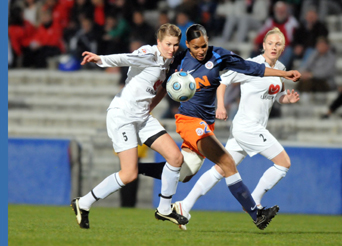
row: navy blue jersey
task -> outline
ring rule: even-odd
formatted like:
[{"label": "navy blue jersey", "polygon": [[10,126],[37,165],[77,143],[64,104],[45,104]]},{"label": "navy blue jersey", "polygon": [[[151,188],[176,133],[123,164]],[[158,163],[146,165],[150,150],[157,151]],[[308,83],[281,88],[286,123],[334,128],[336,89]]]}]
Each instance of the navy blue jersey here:
[{"label": "navy blue jersey", "polygon": [[[264,75],[265,65],[245,60],[232,52],[219,47],[209,46],[205,60],[199,61],[191,56],[189,49],[186,50],[178,54],[171,65],[168,77],[176,70],[180,71],[182,70],[191,74],[196,79],[196,92],[193,98],[185,102],[181,102],[179,109],[179,113],[188,116],[200,118],[207,122],[207,124],[213,124],[215,120],[216,92],[217,88],[220,84],[220,71],[227,70],[231,70],[249,75],[262,76]],[[162,85],[165,89],[167,78]]]}]

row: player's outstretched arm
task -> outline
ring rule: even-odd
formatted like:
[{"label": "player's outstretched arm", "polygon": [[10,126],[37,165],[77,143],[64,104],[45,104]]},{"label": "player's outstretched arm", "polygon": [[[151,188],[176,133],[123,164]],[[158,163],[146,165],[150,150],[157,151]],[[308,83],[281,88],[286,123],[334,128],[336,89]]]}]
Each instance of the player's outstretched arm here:
[{"label": "player's outstretched arm", "polygon": [[217,102],[216,117],[217,119],[226,120],[227,120],[228,116],[227,117],[227,112],[225,108],[224,101],[224,97],[225,91],[227,86],[226,85],[221,83],[221,84],[218,88],[216,93],[217,97]]},{"label": "player's outstretched arm", "polygon": [[264,76],[272,76],[283,77],[289,80],[291,80],[295,82],[299,81],[301,74],[296,70],[284,71],[270,68],[266,67],[265,70]]},{"label": "player's outstretched arm", "polygon": [[83,61],[82,59],[81,65],[85,65],[87,63],[91,62],[96,63],[102,59],[98,56],[98,55],[91,52],[86,51],[82,53],[82,56],[84,56]]},{"label": "player's outstretched arm", "polygon": [[279,102],[283,104],[287,104],[294,103],[298,102],[300,98],[299,99],[299,94],[292,89],[291,91],[289,90],[287,90],[287,93],[281,97],[279,98]]}]

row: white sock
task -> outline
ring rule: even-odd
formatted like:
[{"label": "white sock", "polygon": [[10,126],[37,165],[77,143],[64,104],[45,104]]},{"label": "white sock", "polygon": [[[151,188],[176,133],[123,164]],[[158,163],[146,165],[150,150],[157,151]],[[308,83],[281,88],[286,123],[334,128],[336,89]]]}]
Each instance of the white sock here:
[{"label": "white sock", "polygon": [[226,178],[225,179],[227,186],[230,186],[238,182],[242,181],[241,177],[239,173],[236,173]]},{"label": "white sock", "polygon": [[119,173],[115,173],[110,175],[106,178],[91,191],[86,195],[80,198],[79,202],[80,208],[81,208],[85,210],[89,210],[92,204],[96,201],[100,199],[103,199],[125,186],[121,180],[119,176]]},{"label": "white sock", "polygon": [[263,175],[260,179],[259,182],[254,190],[251,194],[254,200],[257,205],[261,204],[261,200],[265,193],[269,190],[273,188],[282,178],[286,176],[286,174],[289,169],[282,166],[281,166],[274,164],[275,165],[271,167],[265,171]]},{"label": "white sock", "polygon": [[195,203],[199,198],[200,197],[204,195],[216,185],[223,177],[220,173],[218,173],[214,166],[213,167],[202,175],[198,180],[190,192],[187,196],[182,202],[182,205],[185,211],[190,212]]},{"label": "white sock", "polygon": [[[164,166],[161,178],[161,195],[164,197],[160,197],[160,202],[158,208],[157,208],[160,213],[163,214],[167,215],[171,213],[171,198],[176,192],[180,174],[180,167],[174,167],[169,164],[166,162],[165,166]],[[171,197],[169,198],[164,198],[166,197]]]}]

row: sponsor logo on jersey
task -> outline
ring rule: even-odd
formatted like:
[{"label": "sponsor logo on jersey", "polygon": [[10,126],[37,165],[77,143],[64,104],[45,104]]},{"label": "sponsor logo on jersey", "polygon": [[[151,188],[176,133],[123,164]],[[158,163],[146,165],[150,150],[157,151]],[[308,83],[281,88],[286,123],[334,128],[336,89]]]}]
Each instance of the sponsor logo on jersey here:
[{"label": "sponsor logo on jersey", "polygon": [[147,52],[148,51],[144,48],[140,49],[142,50],[142,52],[146,54]]},{"label": "sponsor logo on jersey", "polygon": [[150,93],[152,95],[156,95],[156,91],[151,88],[146,88],[146,92]]},{"label": "sponsor logo on jersey", "polygon": [[260,97],[261,99],[272,100],[273,100],[275,96],[271,95],[269,95],[268,91],[266,92],[262,95]]},{"label": "sponsor logo on jersey", "polygon": [[204,130],[200,128],[198,128],[197,127],[196,132],[198,136],[202,136],[204,134]]},{"label": "sponsor logo on jersey", "polygon": [[261,99],[265,99],[272,100],[274,99],[276,94],[280,91],[280,85],[275,85],[271,84],[269,87],[268,91],[266,91],[262,96],[261,94]]},{"label": "sponsor logo on jersey", "polygon": [[214,66],[213,62],[209,61],[205,64],[205,67],[208,69],[212,69]]},{"label": "sponsor logo on jersey", "polygon": [[275,85],[271,84],[269,88],[268,93],[270,95],[277,94],[280,90],[280,85]]}]

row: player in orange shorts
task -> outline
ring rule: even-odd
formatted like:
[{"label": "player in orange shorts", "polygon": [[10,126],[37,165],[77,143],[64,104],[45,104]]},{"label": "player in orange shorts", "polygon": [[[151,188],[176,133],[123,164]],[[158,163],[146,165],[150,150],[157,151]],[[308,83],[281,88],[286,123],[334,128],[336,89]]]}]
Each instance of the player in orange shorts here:
[{"label": "player in orange shorts", "polygon": [[[202,25],[194,24],[187,29],[186,36],[186,44],[188,49],[177,55],[170,67],[170,74],[176,71],[184,71],[191,74],[195,78],[196,84],[196,94],[189,100],[180,104],[179,113],[175,115],[176,121],[177,131],[183,139],[182,152],[184,159],[180,172],[180,182],[186,182],[192,178],[202,166],[205,157],[218,166],[214,166],[211,168],[208,176],[201,187],[204,188],[200,191],[203,196],[210,190],[205,187],[211,187],[224,177],[229,190],[251,217],[258,228],[262,230],[266,227],[279,210],[278,205],[267,209],[258,209],[248,189],[243,182],[241,177],[237,170],[234,160],[214,134],[214,130],[216,98],[216,92],[217,88],[220,84],[220,71],[231,70],[248,75],[255,76],[271,76],[284,77],[291,80],[296,81],[301,77],[299,71],[284,71],[273,69],[262,64],[245,60],[232,52],[219,47],[209,46],[206,31]],[[138,163],[139,173],[156,178],[160,178],[161,169],[164,163],[155,164]],[[150,109],[151,111],[166,94],[166,79],[161,89],[153,99]],[[172,207],[179,213],[190,219],[190,214],[186,213],[186,209],[183,209],[180,203],[176,202]],[[185,231],[186,227],[184,224],[179,227]]]}]

